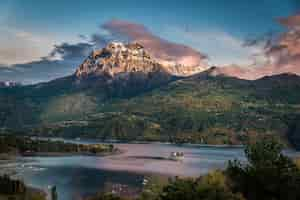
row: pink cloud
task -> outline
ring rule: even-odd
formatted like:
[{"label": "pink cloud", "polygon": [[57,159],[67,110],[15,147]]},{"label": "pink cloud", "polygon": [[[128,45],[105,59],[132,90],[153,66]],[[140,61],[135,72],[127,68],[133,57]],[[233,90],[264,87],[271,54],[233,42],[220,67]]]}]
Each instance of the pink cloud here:
[{"label": "pink cloud", "polygon": [[140,43],[145,47],[154,58],[163,62],[173,62],[187,66],[206,66],[206,62],[207,57],[203,54],[185,45],[174,43],[163,39],[153,34],[144,26],[140,24],[133,23],[121,20],[112,20],[102,25],[102,28],[106,29],[115,36],[125,38],[131,41]]},{"label": "pink cloud", "polygon": [[227,75],[234,76],[245,79],[255,79],[260,78],[264,76],[285,73],[292,73],[300,75],[300,14],[292,16],[285,18],[281,18],[278,20],[280,24],[287,28],[287,31],[282,34],[277,38],[276,38],[275,42],[269,43],[266,47],[264,52],[267,59],[267,62],[263,65],[259,67],[249,67],[245,68],[233,66],[229,66],[218,70],[219,73]]},{"label": "pink cloud", "polygon": [[296,29],[294,28],[299,29],[300,27],[300,14],[295,14],[297,15],[290,16],[286,18],[281,18],[278,20],[280,24],[281,24],[291,29]]}]

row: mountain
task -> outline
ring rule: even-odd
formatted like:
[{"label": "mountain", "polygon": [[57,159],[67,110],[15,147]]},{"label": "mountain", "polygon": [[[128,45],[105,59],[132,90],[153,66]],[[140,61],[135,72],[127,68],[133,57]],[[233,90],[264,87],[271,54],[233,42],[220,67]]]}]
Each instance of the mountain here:
[{"label": "mountain", "polygon": [[102,49],[93,51],[89,57],[82,63],[76,71],[76,76],[80,78],[90,76],[94,76],[105,75],[110,77],[121,76],[125,76],[131,73],[141,72],[146,74],[149,73],[159,72],[162,73],[167,73],[173,76],[189,76],[200,72],[205,70],[205,68],[200,66],[187,66],[169,63],[163,63],[152,58],[149,53],[145,50],[143,46],[138,43],[133,43],[125,44],[118,42],[112,42]]},{"label": "mountain", "polygon": [[300,144],[299,126],[300,117],[300,90],[300,77],[292,74],[283,74],[261,78],[253,81],[239,79],[216,73],[219,68],[214,67],[199,73],[193,73],[189,76],[183,73],[179,76],[176,70],[171,73],[173,68],[158,62],[154,59],[138,44],[129,44],[113,43],[100,50],[93,51],[72,75],[45,83],[27,86],[0,88],[0,124],[3,131],[12,131],[25,132],[31,134],[41,134],[49,136],[92,137],[108,139],[163,141],[220,144],[240,144],[266,137],[278,137],[284,142],[299,148]]},{"label": "mountain", "polygon": [[128,75],[130,73],[141,72],[146,74],[150,73],[159,72],[164,73],[164,68],[160,64],[150,57],[150,55],[145,51],[143,47],[137,43],[128,44],[126,45],[122,43],[112,42],[102,49],[93,51],[90,55],[79,67],[76,71],[76,77],[80,78],[84,78],[90,76],[105,76],[109,77],[124,76]]}]

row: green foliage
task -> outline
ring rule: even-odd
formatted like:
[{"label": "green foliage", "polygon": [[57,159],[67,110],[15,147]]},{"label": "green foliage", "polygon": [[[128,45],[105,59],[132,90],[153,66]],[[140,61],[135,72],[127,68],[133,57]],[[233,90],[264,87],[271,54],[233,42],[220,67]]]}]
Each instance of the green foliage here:
[{"label": "green foliage", "polygon": [[161,200],[193,200],[197,199],[202,200],[242,200],[244,199],[241,194],[237,193],[233,193],[227,185],[226,182],[227,182],[226,178],[223,173],[219,171],[209,173],[208,175],[202,177],[197,180],[189,179],[176,179],[164,188],[162,193],[159,198]]},{"label": "green foliage", "polygon": [[294,160],[296,161],[294,161],[299,170],[300,170],[300,158],[299,157]]},{"label": "green foliage", "polygon": [[282,145],[279,144],[274,140],[269,141],[263,140],[251,145],[246,148],[245,152],[248,162],[244,164],[238,161],[229,162],[229,165],[226,171],[227,175],[231,178],[233,191],[241,192],[249,200],[258,200],[256,199],[265,200],[296,200],[300,198],[300,172],[295,163],[289,158],[282,153]]},{"label": "green foliage", "polygon": [[11,180],[9,176],[3,175],[5,176],[0,176],[0,194],[14,195],[17,194],[25,194],[26,190],[25,184],[23,182],[16,180]]},{"label": "green foliage", "polygon": [[68,77],[47,83],[24,87],[5,89],[0,89],[0,126],[23,130],[29,133],[39,133],[53,136],[84,137],[95,137],[103,139],[165,141],[180,143],[184,142],[218,144],[239,144],[257,140],[267,135],[271,137],[275,135],[281,136],[286,133],[291,144],[297,147],[300,142],[298,131],[300,108],[300,96],[296,91],[300,91],[300,78],[296,76],[282,75],[251,81],[219,76],[214,77],[205,72],[196,76],[168,81],[149,87],[144,83],[134,81],[129,84],[116,83],[106,86],[102,80],[94,79],[87,82],[72,77]]},{"label": "green foliage", "polygon": [[147,183],[144,185],[142,193],[141,193],[137,199],[140,200],[154,200],[158,199],[163,189],[169,182],[169,178],[165,177],[166,176],[155,175],[151,175],[149,176],[145,176],[147,177],[143,178],[147,180]]},{"label": "green foliage", "polygon": [[179,200],[183,199],[190,200],[198,198],[195,196],[197,195],[195,189],[196,184],[194,180],[190,179],[185,179],[187,180],[181,179],[175,179],[175,181],[173,181],[163,189],[163,191],[159,198],[159,199],[164,200]]},{"label": "green foliage", "polygon": [[38,139],[32,139],[28,137],[19,136],[15,136],[11,135],[12,136],[0,136],[0,149],[2,149],[3,153],[8,153],[12,149],[17,149],[21,153],[28,155],[41,152],[42,153],[94,153],[92,154],[111,152],[115,151],[113,145],[109,144],[80,144],[68,143],[61,141],[42,140]]},{"label": "green foliage", "polygon": [[42,121],[50,122],[69,119],[76,119],[81,118],[90,113],[96,112],[95,111],[97,107],[96,100],[97,99],[82,93],[74,93],[76,94],[71,94],[59,96],[52,99],[50,99],[49,103],[43,111],[40,117]]},{"label": "green foliage", "polygon": [[15,199],[34,200],[46,200],[46,196],[44,192],[31,188],[27,187],[23,182],[19,180],[15,180],[6,175],[2,176],[0,176],[0,199]]},{"label": "green foliage", "polygon": [[198,195],[197,199],[210,200],[242,200],[244,199],[242,195],[238,193],[233,193],[227,185],[227,181],[226,178],[222,172],[218,171],[214,172],[212,172],[205,176],[201,178],[200,177],[200,182],[198,186],[197,187],[197,191]]},{"label": "green foliage", "polygon": [[32,189],[28,189],[25,196],[25,200],[46,200],[46,196],[44,192],[38,191]]},{"label": "green foliage", "polygon": [[[246,146],[245,151],[246,156],[250,165],[255,168],[263,168],[268,166],[272,167],[277,165],[281,163],[287,163],[292,160],[290,160],[285,156],[281,153],[282,151],[283,146],[274,139],[269,139],[269,141],[264,140],[260,141],[259,141],[253,145],[250,145]],[[282,166],[277,166],[280,167]]]},{"label": "green foliage", "polygon": [[87,200],[126,200],[126,199],[109,193],[105,194],[107,193],[103,194],[100,194],[95,197],[91,197],[86,199]]}]

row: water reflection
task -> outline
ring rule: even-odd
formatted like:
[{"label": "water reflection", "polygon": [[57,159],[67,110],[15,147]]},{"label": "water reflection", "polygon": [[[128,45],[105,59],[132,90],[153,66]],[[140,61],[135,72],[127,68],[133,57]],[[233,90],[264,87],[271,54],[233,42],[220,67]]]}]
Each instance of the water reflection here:
[{"label": "water reflection", "polygon": [[[219,168],[221,169],[225,167],[228,160],[236,159],[245,160],[242,147],[223,147],[181,146],[155,143],[153,144],[114,144],[117,148],[121,149],[124,153],[117,155],[104,157],[82,156],[58,157],[36,157],[28,158],[15,166],[20,177],[27,183],[42,188],[47,188],[48,185],[56,185],[58,189],[59,199],[66,200],[75,199],[81,196],[92,194],[113,184],[119,184],[133,188],[134,192],[138,192],[142,187],[143,178],[145,173],[152,173],[168,175],[187,176],[198,176],[201,174],[206,173],[210,170]],[[184,152],[185,157],[183,161],[179,162],[161,159],[152,159],[150,158],[163,157],[167,158],[171,152],[178,152]],[[298,155],[299,153],[289,149],[286,153],[293,156]],[[97,143],[97,141],[72,141],[83,143]]]}]

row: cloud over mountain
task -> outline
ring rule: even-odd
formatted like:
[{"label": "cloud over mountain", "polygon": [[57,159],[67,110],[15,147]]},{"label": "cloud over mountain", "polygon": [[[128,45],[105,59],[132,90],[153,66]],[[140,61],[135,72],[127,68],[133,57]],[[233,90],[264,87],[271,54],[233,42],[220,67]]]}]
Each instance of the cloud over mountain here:
[{"label": "cloud over mountain", "polygon": [[75,44],[63,43],[59,45],[55,45],[53,49],[48,57],[49,58],[58,56],[59,58],[64,60],[69,59],[78,59],[83,58],[89,55],[90,52],[93,47],[93,45],[88,43],[79,43]]},{"label": "cloud over mountain", "polygon": [[[119,40],[125,42],[137,42],[143,45],[150,54],[159,61],[166,64],[179,64],[189,66],[207,66],[207,56],[204,54],[186,45],[175,43],[159,37],[148,30],[144,25],[122,20],[111,20],[101,25],[100,30],[88,36],[80,35],[80,42],[76,43],[71,43],[65,42],[53,46],[48,55],[42,56],[38,59],[20,64],[10,64],[0,63],[0,80],[10,80],[28,83],[33,83],[41,81],[46,81],[74,73],[76,68],[89,54],[93,49],[99,49],[107,45],[107,43],[113,40]],[[265,62],[262,64],[260,63],[255,66],[243,67],[232,65],[218,69],[219,74],[220,73],[245,79],[256,79],[268,75],[290,72],[295,73],[300,75],[300,14],[280,19],[277,21],[287,30],[279,35],[269,34],[255,40],[246,41],[246,45],[254,46],[264,44],[263,53],[259,56],[264,58]],[[26,41],[35,39],[24,33],[17,37],[26,38]]]},{"label": "cloud over mountain", "polygon": [[161,61],[165,62],[169,62],[189,66],[204,66],[206,65],[205,61],[207,57],[203,54],[192,48],[188,46],[171,42],[161,38],[157,36],[152,33],[143,25],[121,20],[112,20],[100,26],[104,29],[109,31],[115,38],[119,38],[132,41],[137,42],[141,44],[149,51],[152,56]]},{"label": "cloud over mountain", "polygon": [[54,79],[71,74],[82,61],[82,60],[86,58],[93,48],[93,44],[82,42],[84,43],[74,43],[76,44],[64,43],[53,46],[51,52],[47,56],[41,57],[37,60],[20,64],[11,64],[13,65],[0,64],[0,81],[13,81],[20,82],[26,84],[30,84],[40,82],[48,81]]},{"label": "cloud over mountain", "polygon": [[13,64],[9,66],[2,63],[0,66],[0,80],[11,80],[26,83],[33,83],[43,81],[47,81],[56,78],[68,75],[74,72],[76,68],[89,54],[94,49],[99,49],[107,45],[107,43],[113,40],[116,40],[132,42],[138,42],[144,46],[147,51],[156,59],[167,64],[180,64],[190,66],[206,66],[206,56],[195,50],[185,45],[174,43],[163,39],[153,34],[143,25],[121,20],[112,20],[105,23],[101,26],[101,30],[88,36],[80,35],[81,42],[73,43],[64,42],[53,46],[48,55],[42,56],[38,59],[20,64]]}]

